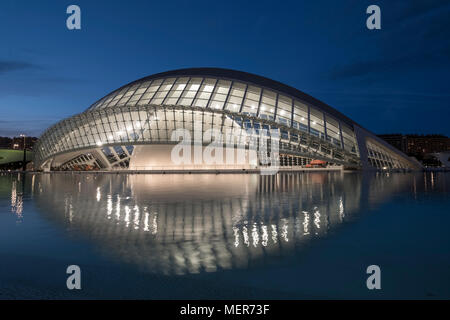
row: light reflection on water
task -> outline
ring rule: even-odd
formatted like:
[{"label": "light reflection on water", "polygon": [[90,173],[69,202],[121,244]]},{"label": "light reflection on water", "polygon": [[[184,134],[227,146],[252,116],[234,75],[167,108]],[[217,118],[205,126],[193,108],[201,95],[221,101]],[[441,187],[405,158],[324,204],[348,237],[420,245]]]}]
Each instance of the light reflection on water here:
[{"label": "light reflection on water", "polygon": [[79,234],[88,239],[104,253],[149,272],[165,274],[189,274],[247,267],[252,264],[261,262],[297,251],[315,238],[323,237],[343,223],[356,218],[365,209],[381,204],[396,193],[404,191],[416,194],[420,190],[434,189],[440,180],[433,175],[390,174],[364,175],[351,173],[302,173],[270,176],[235,174],[152,175],[73,174],[38,174],[34,175],[0,176],[1,180],[9,179],[11,186],[11,211],[16,214],[18,223],[24,219],[23,194],[28,191],[39,206],[42,216],[67,228],[67,232]]}]

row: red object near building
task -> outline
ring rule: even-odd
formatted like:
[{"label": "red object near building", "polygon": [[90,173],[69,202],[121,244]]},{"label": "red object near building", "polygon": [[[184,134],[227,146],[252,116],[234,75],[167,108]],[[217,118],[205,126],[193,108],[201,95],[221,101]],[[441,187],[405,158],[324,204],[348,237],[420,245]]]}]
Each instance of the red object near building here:
[{"label": "red object near building", "polygon": [[327,162],[326,161],[318,160],[312,160],[309,165],[311,166],[309,167],[318,168],[325,168],[327,166]]}]

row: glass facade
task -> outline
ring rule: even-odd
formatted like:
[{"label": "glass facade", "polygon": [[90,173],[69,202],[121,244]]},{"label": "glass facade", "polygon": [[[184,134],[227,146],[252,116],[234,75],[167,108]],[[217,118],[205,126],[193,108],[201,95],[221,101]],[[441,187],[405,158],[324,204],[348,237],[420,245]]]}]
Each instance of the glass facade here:
[{"label": "glass facade", "polygon": [[[37,157],[41,162],[53,156],[77,150],[84,150],[94,148],[101,151],[100,158],[95,166],[102,169],[109,167],[108,162],[113,167],[122,159],[121,155],[127,158],[133,153],[126,149],[141,144],[174,144],[171,138],[174,130],[182,128],[193,132],[195,126],[201,129],[203,133],[210,129],[216,129],[223,133],[232,132],[237,137],[235,144],[248,149],[249,145],[248,132],[257,132],[262,128],[266,129],[274,136],[267,138],[277,139],[281,150],[302,156],[308,155],[312,152],[318,157],[325,157],[338,163],[348,161],[357,164],[357,157],[323,140],[317,139],[306,132],[292,129],[288,130],[282,129],[276,121],[259,120],[248,115],[219,112],[198,107],[185,108],[180,106],[172,106],[162,107],[158,105],[141,106],[129,107],[125,106],[92,110],[72,117],[60,122],[44,133],[35,151]],[[193,141],[208,145],[212,140],[205,135],[200,135],[201,141]],[[192,139],[197,137],[192,133]],[[72,168],[65,165],[63,167]]]},{"label": "glass facade", "polygon": [[359,154],[356,137],[351,124],[325,112],[319,107],[270,88],[239,80],[218,77],[184,76],[172,76],[136,81],[113,92],[92,105],[88,110],[58,123],[47,130],[39,140],[35,162],[40,165],[53,156],[70,151],[97,148],[106,160],[95,162],[102,168],[101,162],[111,165],[109,160],[117,158],[121,152],[114,152],[115,145],[123,149],[130,145],[171,142],[171,133],[178,128],[193,130],[194,125],[201,123],[203,132],[211,127],[223,132],[227,129],[265,129],[276,130],[280,145],[280,150],[306,157],[323,159],[334,163],[359,165]]},{"label": "glass facade", "polygon": [[[331,116],[327,116],[318,108],[312,106],[308,107],[305,103],[296,99],[269,89],[254,85],[230,80],[198,77],[169,77],[162,79],[155,79],[151,81],[145,81],[140,84],[133,84],[115,91],[94,104],[89,110],[95,110],[124,105],[130,106],[156,104],[200,107],[207,109],[224,110],[278,122],[282,125],[307,132],[321,139],[330,141],[334,144],[342,147],[343,141],[340,136],[340,122]],[[353,131],[347,126],[349,130],[346,131],[346,150],[357,155],[356,141]],[[325,126],[325,117],[327,122]]]},{"label": "glass facade", "polygon": [[385,169],[392,169],[407,168],[408,164],[403,160],[399,157],[382,146],[374,141],[367,141],[366,146],[367,146],[368,160],[371,166],[376,168]]}]

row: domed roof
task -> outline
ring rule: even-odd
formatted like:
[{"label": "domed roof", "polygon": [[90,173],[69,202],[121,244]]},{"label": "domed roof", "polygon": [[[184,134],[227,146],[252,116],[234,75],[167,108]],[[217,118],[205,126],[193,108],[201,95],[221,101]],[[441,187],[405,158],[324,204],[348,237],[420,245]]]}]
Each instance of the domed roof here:
[{"label": "domed roof", "polygon": [[115,90],[97,101],[89,107],[89,109],[104,108],[105,106],[101,104],[110,97],[115,95],[125,89],[153,80],[175,77],[205,77],[219,79],[233,80],[242,82],[275,91],[282,94],[288,95],[292,98],[299,100],[312,106],[317,107],[328,114],[338,118],[343,121],[352,126],[355,122],[340,112],[323,102],[295,88],[277,81],[265,77],[250,73],[231,69],[219,68],[202,67],[200,68],[189,68],[173,70],[154,74],[131,82]]}]

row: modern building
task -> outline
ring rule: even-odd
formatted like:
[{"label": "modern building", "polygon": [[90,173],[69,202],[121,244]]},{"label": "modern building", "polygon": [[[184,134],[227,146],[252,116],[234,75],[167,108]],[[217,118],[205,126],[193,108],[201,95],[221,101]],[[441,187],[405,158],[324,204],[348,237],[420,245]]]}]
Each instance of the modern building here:
[{"label": "modern building", "polygon": [[23,137],[24,136],[20,137],[12,137],[14,138],[6,137],[0,137],[0,148],[4,149],[8,149],[23,150],[24,148],[24,143],[27,150],[32,150],[34,145],[37,141],[37,137],[27,137],[29,136]]},{"label": "modern building", "polygon": [[12,145],[12,139],[9,137],[0,137],[0,149],[10,149]]},{"label": "modern building", "polygon": [[443,152],[450,151],[450,140],[448,137],[441,135],[436,134],[432,135],[407,135],[408,146],[407,153],[413,155],[418,155],[423,154]]},{"label": "modern building", "polygon": [[23,150],[24,148],[24,143],[27,150],[32,150],[34,146],[38,139],[35,137],[31,137],[25,136],[27,137],[14,137],[12,140],[12,148],[14,149]]},{"label": "modern building", "polygon": [[[270,157],[276,155],[280,166],[295,167],[307,165],[313,160],[321,160],[329,164],[365,169],[420,169],[420,164],[396,149],[332,107],[294,88],[267,78],[234,70],[214,68],[190,68],[159,73],[132,82],[116,90],[97,101],[85,111],[57,123],[45,131],[35,147],[35,167],[44,170],[89,170],[93,169],[112,170],[147,170],[248,169],[266,166],[268,162],[260,157],[255,161],[249,155],[256,148],[260,155]],[[181,140],[187,145],[200,145],[201,151],[206,152],[211,144],[224,145],[232,131],[233,137],[231,145],[237,150],[243,150],[247,161],[243,164],[236,161],[211,163],[189,154],[190,163],[173,161],[173,149]],[[188,136],[176,137],[180,129],[186,129],[192,140],[187,140]],[[256,140],[260,141],[267,140],[267,149],[258,150],[261,144],[251,143]],[[223,137],[213,136],[211,128],[221,133]]]}]

